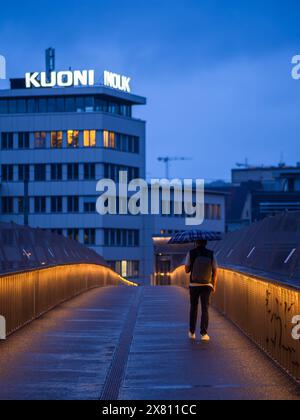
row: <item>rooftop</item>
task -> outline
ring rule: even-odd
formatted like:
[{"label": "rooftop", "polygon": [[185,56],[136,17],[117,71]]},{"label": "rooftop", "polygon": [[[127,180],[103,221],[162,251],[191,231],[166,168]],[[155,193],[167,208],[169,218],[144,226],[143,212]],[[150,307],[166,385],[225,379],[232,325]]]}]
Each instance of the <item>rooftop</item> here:
[{"label": "rooftop", "polygon": [[147,99],[144,97],[129,93],[130,94],[117,89],[109,88],[103,85],[96,85],[92,87],[81,87],[49,88],[11,89],[6,89],[0,90],[0,98],[24,98],[50,96],[57,96],[100,95],[112,98],[121,100],[133,105],[146,105]]}]

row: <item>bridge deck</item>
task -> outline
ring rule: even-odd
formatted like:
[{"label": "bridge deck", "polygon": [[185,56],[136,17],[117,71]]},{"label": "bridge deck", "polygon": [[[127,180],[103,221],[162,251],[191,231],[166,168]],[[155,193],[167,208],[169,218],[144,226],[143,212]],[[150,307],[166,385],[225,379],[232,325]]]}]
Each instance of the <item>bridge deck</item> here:
[{"label": "bridge deck", "polygon": [[0,343],[0,399],[98,399],[102,398],[137,399],[286,399],[300,399],[300,388],[292,381],[229,322],[212,310],[211,329],[212,342],[208,344],[192,343],[187,338],[187,323],[188,301],[186,291],[179,288],[121,288],[96,289],[64,304],[11,336],[8,341]]}]

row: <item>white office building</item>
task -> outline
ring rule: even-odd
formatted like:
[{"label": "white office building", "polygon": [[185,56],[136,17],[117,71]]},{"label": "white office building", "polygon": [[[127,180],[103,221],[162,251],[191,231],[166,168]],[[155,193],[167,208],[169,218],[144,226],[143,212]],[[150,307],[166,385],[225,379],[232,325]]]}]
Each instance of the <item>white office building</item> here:
[{"label": "white office building", "polygon": [[[26,88],[23,80],[12,80],[11,89],[0,91],[0,118],[1,210],[0,221],[22,224],[28,222],[30,226],[49,230],[77,240],[96,250],[121,274],[127,277],[147,281],[154,270],[153,236],[162,235],[169,235],[175,231],[185,229],[185,221],[184,217],[142,216],[100,216],[96,211],[96,200],[99,195],[96,191],[96,182],[102,178],[118,179],[119,171],[127,171],[129,179],[146,177],[145,146],[145,122],[134,117],[134,107],[146,105],[146,98],[123,91],[120,83],[115,89],[104,86],[56,87],[49,88],[37,87]],[[224,194],[216,192],[206,192],[206,219],[202,229],[224,231]]]}]

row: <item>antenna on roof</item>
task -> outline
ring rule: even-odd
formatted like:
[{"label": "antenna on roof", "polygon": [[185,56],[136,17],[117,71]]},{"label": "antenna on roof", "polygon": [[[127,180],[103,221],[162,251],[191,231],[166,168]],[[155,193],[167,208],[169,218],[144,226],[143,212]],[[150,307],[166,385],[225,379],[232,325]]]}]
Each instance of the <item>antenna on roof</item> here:
[{"label": "antenna on roof", "polygon": [[285,166],[284,158],[284,154],[285,153],[281,152],[280,157],[279,167],[282,168],[286,167]]},{"label": "antenna on roof", "polygon": [[55,69],[55,49],[51,47],[47,49],[46,49],[45,53],[46,69],[46,73],[47,81],[50,81],[51,71],[52,73]]}]

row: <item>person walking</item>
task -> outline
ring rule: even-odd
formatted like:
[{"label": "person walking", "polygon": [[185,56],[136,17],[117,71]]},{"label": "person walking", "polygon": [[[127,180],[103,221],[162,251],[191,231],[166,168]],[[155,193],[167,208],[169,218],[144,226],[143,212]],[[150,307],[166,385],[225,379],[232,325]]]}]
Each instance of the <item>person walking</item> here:
[{"label": "person walking", "polygon": [[202,313],[201,320],[201,341],[206,342],[210,341],[210,338],[208,334],[209,320],[209,310],[211,294],[216,292],[217,282],[217,272],[218,268],[216,259],[213,251],[207,249],[207,240],[196,241],[196,248],[190,251],[187,255],[185,263],[185,270],[187,274],[190,274],[190,324],[189,339],[196,340],[196,329],[198,313],[199,299],[201,300]]}]

